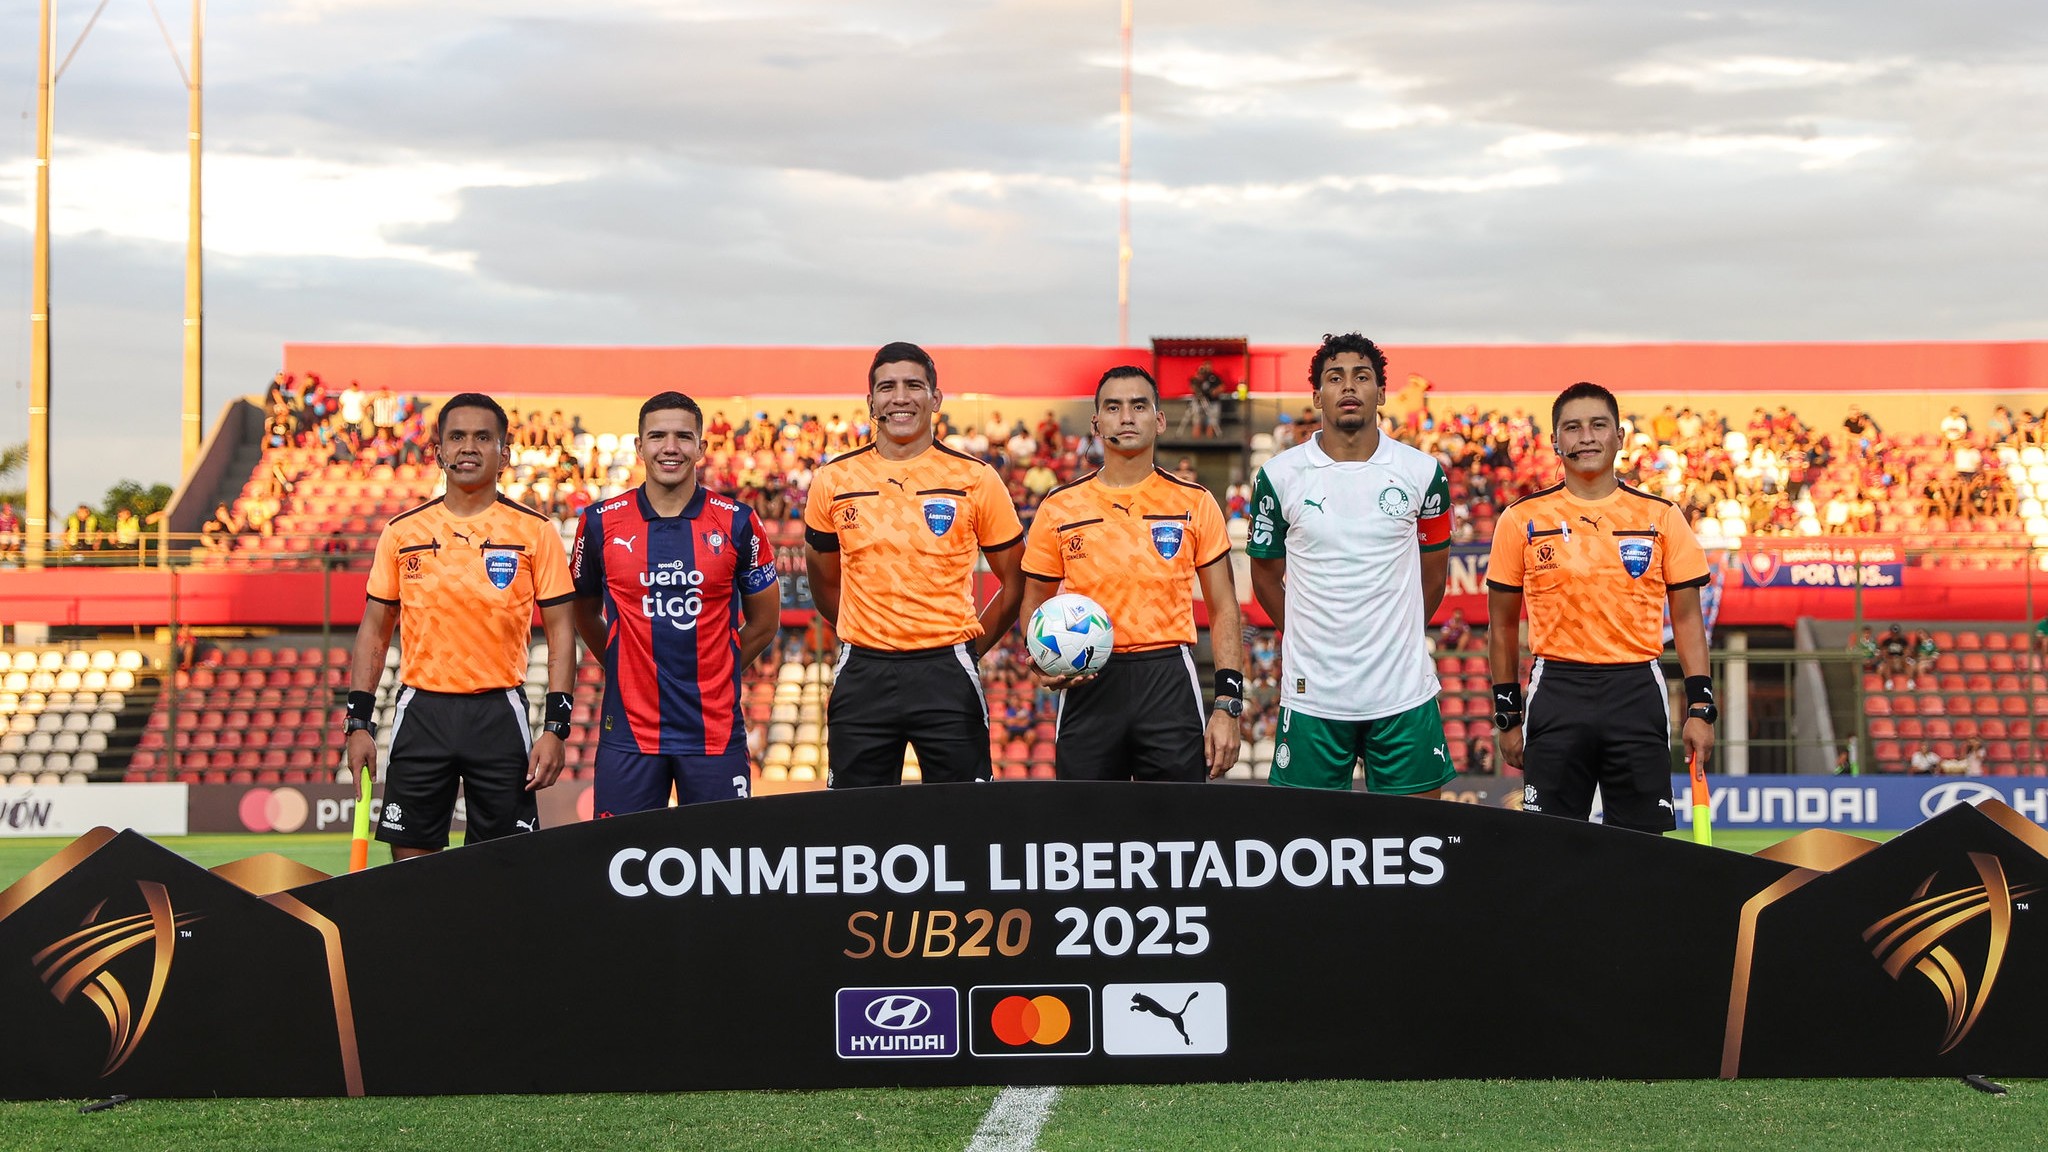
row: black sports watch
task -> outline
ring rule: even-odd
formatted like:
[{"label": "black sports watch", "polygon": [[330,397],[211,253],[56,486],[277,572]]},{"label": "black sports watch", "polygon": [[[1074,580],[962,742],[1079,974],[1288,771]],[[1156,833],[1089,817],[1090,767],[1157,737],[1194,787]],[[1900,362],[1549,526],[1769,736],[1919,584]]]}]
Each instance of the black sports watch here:
[{"label": "black sports watch", "polygon": [[377,726],[374,721],[348,717],[345,722],[345,735],[364,730],[374,737],[377,733]]},{"label": "black sports watch", "polygon": [[1688,719],[1700,719],[1711,725],[1715,724],[1718,720],[1719,712],[1717,705],[1710,703],[1696,703],[1689,706],[1686,714]]},{"label": "black sports watch", "polygon": [[1212,710],[1222,712],[1234,718],[1240,718],[1244,710],[1244,701],[1240,697],[1218,695],[1214,699]]}]

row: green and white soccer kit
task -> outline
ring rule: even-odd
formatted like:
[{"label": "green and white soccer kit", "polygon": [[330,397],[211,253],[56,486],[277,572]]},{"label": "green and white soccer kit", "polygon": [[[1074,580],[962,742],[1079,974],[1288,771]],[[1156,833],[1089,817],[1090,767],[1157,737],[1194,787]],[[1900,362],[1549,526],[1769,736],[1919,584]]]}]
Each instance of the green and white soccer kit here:
[{"label": "green and white soccer kit", "polygon": [[1420,555],[1449,545],[1450,509],[1447,479],[1435,459],[1386,435],[1368,462],[1335,462],[1323,451],[1320,434],[1270,459],[1255,478],[1248,554],[1255,559],[1286,559],[1285,629],[1281,644],[1281,722],[1269,781],[1278,786],[1350,788],[1355,762],[1365,760],[1369,790],[1405,795],[1439,788],[1456,775],[1436,701],[1440,686],[1425,642]]}]

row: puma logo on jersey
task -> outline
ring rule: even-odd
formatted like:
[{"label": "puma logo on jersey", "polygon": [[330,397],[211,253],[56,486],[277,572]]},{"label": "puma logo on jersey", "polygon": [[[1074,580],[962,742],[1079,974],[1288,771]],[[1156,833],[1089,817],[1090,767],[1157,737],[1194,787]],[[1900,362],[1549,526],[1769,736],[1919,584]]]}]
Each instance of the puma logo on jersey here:
[{"label": "puma logo on jersey", "polygon": [[892,478],[888,478],[887,482],[892,484],[898,487],[900,491],[905,490],[905,486],[900,479]]},{"label": "puma logo on jersey", "polygon": [[1589,517],[1582,515],[1578,518],[1583,522],[1597,530],[1598,525],[1602,517],[1597,516]]},{"label": "puma logo on jersey", "polygon": [[630,537],[622,537],[614,536],[611,542],[624,548],[629,552],[632,552],[634,545],[637,540],[637,535]]},{"label": "puma logo on jersey", "polygon": [[1304,498],[1303,505],[1307,507],[1312,507],[1319,511],[1325,511],[1323,505],[1325,500],[1313,500]]},{"label": "puma logo on jersey", "polygon": [[1192,1045],[1192,1039],[1188,1034],[1184,1024],[1184,1016],[1193,999],[1198,997],[1199,991],[1190,993],[1181,1010],[1175,1011],[1166,1008],[1154,999],[1142,993],[1137,993],[1133,995],[1130,1011],[1148,1013],[1165,1019],[1172,1023],[1186,1044]]},{"label": "puma logo on jersey", "polygon": [[1127,515],[1131,512],[1128,505],[1112,502],[1111,506]]},{"label": "puma logo on jersey", "polygon": [[451,535],[465,544],[472,544],[471,537],[457,530],[450,528]]}]

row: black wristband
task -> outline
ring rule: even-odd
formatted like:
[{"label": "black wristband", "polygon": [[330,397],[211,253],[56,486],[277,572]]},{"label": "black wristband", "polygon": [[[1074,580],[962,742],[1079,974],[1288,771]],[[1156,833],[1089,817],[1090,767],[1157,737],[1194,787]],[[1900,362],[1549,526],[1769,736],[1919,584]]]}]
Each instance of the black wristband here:
[{"label": "black wristband", "polygon": [[1684,681],[1685,695],[1688,705],[1712,705],[1716,703],[1713,695],[1711,677],[1703,675],[1686,677]]},{"label": "black wristband", "polygon": [[1220,668],[1215,670],[1213,680],[1213,695],[1243,699],[1245,686],[1243,674],[1238,670]]},{"label": "black wristband", "polygon": [[1525,710],[1525,703],[1522,686],[1517,682],[1505,682],[1492,685],[1494,711],[1512,713],[1520,716]]},{"label": "black wristband", "polygon": [[566,692],[550,692],[546,695],[543,714],[543,725],[549,727],[557,725],[567,726],[571,723],[573,712],[573,696]]},{"label": "black wristband", "polygon": [[363,691],[352,691],[348,693],[346,709],[347,719],[368,724],[373,721],[376,701],[374,693]]}]

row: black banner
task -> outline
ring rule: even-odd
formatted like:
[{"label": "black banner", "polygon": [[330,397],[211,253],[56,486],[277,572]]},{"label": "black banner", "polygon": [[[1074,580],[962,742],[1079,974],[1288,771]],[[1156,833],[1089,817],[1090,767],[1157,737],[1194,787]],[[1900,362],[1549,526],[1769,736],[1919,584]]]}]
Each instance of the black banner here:
[{"label": "black banner", "polygon": [[0,1051],[0,1093],[8,1096],[413,1094],[1345,1078],[1876,1076],[2048,1073],[2048,943],[2033,904],[2048,876],[2048,834],[1999,805],[1954,809],[1883,846],[1818,830],[1760,857],[1490,807],[1358,794],[1199,786],[1008,782],[806,794],[711,804],[575,825],[310,883],[274,857],[222,868],[239,888],[134,835],[77,845],[0,897],[0,1007],[23,1040]]}]

